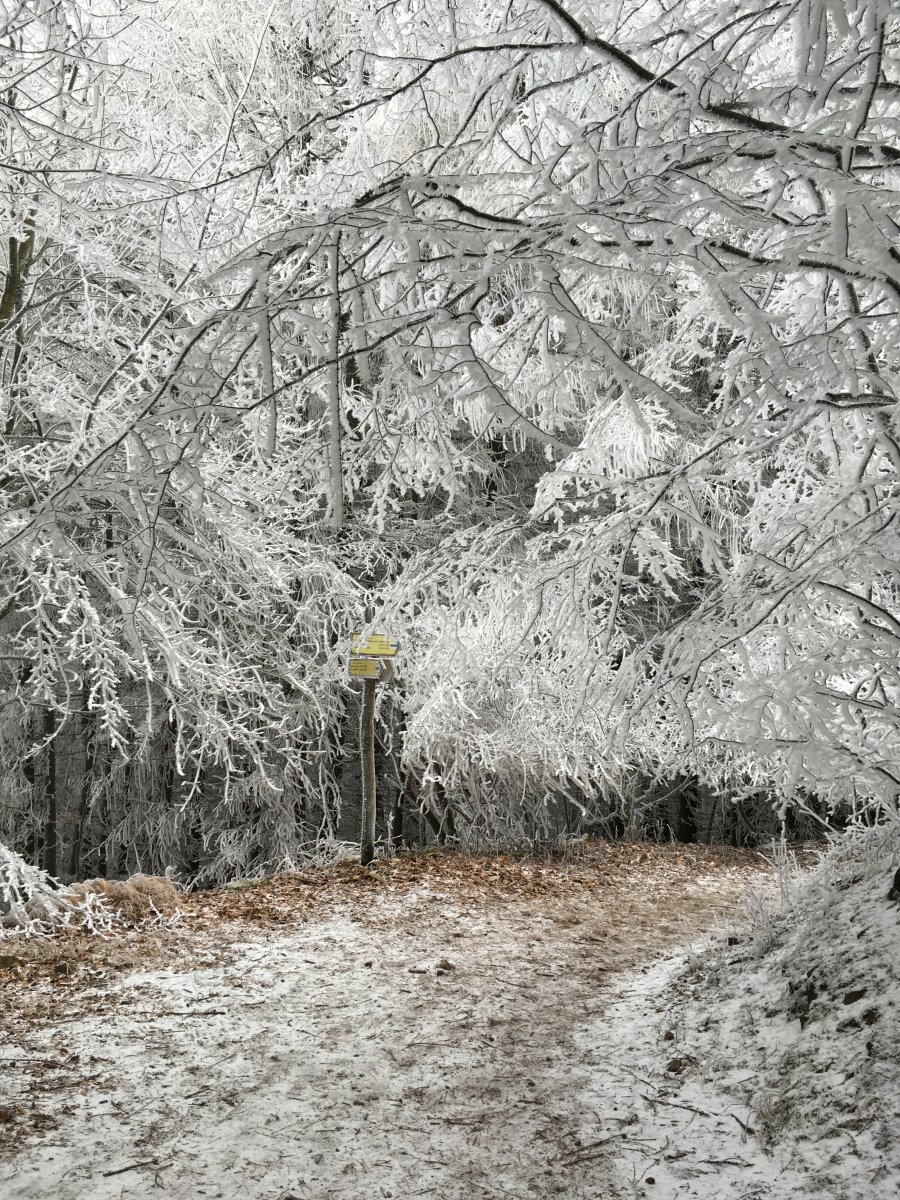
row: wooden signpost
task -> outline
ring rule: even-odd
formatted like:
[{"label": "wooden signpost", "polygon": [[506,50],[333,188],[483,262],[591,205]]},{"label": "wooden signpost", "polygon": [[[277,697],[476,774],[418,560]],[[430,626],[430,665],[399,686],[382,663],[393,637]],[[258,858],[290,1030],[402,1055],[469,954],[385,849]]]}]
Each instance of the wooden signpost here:
[{"label": "wooden signpost", "polygon": [[362,865],[369,865],[375,858],[376,790],[374,722],[375,710],[375,690],[378,682],[387,682],[393,675],[393,664],[390,660],[397,654],[398,643],[382,633],[374,633],[367,636],[355,633],[351,637],[349,667],[350,677],[363,679],[363,692],[360,723],[360,745],[362,776],[362,825],[360,843],[360,860]]}]

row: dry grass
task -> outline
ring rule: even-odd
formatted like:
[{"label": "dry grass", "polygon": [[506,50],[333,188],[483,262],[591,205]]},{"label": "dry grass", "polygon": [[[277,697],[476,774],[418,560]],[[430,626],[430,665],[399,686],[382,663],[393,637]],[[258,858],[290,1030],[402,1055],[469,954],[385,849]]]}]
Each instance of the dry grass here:
[{"label": "dry grass", "polygon": [[178,907],[179,895],[173,883],[166,878],[137,874],[124,881],[113,881],[102,878],[96,878],[71,885],[63,895],[65,900],[76,905],[87,897],[96,895],[114,916],[125,925],[135,926],[153,917],[174,915]]}]

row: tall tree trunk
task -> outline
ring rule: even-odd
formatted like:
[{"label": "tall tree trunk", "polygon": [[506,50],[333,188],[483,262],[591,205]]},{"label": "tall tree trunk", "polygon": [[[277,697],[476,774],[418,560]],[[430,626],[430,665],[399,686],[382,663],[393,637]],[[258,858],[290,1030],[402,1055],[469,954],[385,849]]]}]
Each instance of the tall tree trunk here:
[{"label": "tall tree trunk", "polygon": [[51,707],[45,707],[43,717],[43,733],[46,740],[45,804],[46,820],[45,826],[44,867],[45,871],[52,876],[58,875],[58,805],[56,759],[56,713]]},{"label": "tall tree trunk", "polygon": [[333,531],[339,534],[343,527],[344,515],[343,465],[342,461],[340,387],[341,369],[339,360],[341,337],[340,273],[339,269],[340,231],[335,231],[329,250],[329,281],[332,299],[331,328],[329,352],[330,362],[328,374],[328,456],[330,483],[330,514]]},{"label": "tall tree trunk", "polygon": [[[23,746],[22,771],[27,793],[29,812],[28,832],[24,847],[25,857],[35,865],[39,864],[42,854],[40,819],[40,808],[37,791],[34,749],[32,744],[33,730],[32,707],[25,702],[23,716]],[[32,664],[25,662],[22,667],[19,676],[19,686],[23,691],[33,672]]]},{"label": "tall tree trunk", "polygon": [[39,814],[40,808],[38,799],[35,762],[33,747],[29,744],[32,735],[33,723],[30,709],[26,709],[24,734],[26,749],[22,765],[23,776],[28,794],[30,817],[27,840],[24,849],[25,857],[31,862],[38,866],[42,855],[42,841]]},{"label": "tall tree trunk", "polygon": [[683,777],[677,799],[678,807],[676,838],[680,843],[694,843],[697,839],[697,811],[696,807],[698,800],[696,779]]},{"label": "tall tree trunk", "polygon": [[84,754],[84,765],[81,783],[80,799],[69,864],[69,874],[75,878],[81,878],[82,862],[82,853],[85,829],[91,806],[96,756],[96,716],[88,710],[89,694],[88,686],[83,686],[81,698],[81,729]]},{"label": "tall tree trunk", "polygon": [[33,258],[35,237],[33,219],[29,217],[25,220],[28,232],[24,238],[9,237],[7,247],[8,266],[3,289],[0,295],[0,329],[14,323],[11,352],[7,367],[5,381],[10,400],[5,432],[9,436],[17,431],[18,419],[24,419],[26,425],[33,425],[40,434],[40,426],[36,417],[29,418],[23,409],[21,389],[18,383],[18,377],[25,364],[25,333],[20,314],[24,301],[26,278]]},{"label": "tall tree trunk", "polygon": [[392,853],[396,853],[404,845],[404,803],[405,789],[394,781],[393,792],[387,811],[387,830],[388,844]]},{"label": "tall tree trunk", "polygon": [[[208,770],[204,768],[200,775],[198,790],[189,807],[186,836],[186,869],[189,881],[191,884],[200,873],[203,862],[203,805],[209,782]],[[214,780],[211,791],[215,791]]]},{"label": "tall tree trunk", "polygon": [[129,849],[124,842],[116,839],[118,828],[127,820],[134,763],[134,734],[129,732],[125,747],[126,763],[121,775],[121,784],[116,798],[110,789],[108,810],[110,819],[110,827],[107,842],[106,867],[106,876],[111,879],[124,878],[128,872],[127,854]]},{"label": "tall tree trunk", "polygon": [[167,734],[163,735],[164,772],[163,795],[163,807],[166,812],[170,811],[174,803],[177,764],[176,757],[177,723],[170,717],[166,725]]},{"label": "tall tree trunk", "polygon": [[259,280],[257,292],[257,302],[259,306],[258,325],[258,339],[262,376],[262,399],[267,402],[267,416],[262,419],[266,422],[262,449],[262,456],[268,459],[273,456],[276,448],[278,412],[275,391],[270,319],[268,303],[268,279],[264,277]]}]

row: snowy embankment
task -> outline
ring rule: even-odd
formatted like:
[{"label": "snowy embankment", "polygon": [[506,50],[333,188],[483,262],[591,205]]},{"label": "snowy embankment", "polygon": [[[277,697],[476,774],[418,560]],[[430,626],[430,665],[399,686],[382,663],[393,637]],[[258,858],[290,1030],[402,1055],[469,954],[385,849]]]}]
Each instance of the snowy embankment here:
[{"label": "snowy embankment", "polygon": [[[310,882],[301,923],[299,885],[256,889],[206,904],[202,939],[196,902],[175,945],[158,932],[135,951],[180,957],[177,965],[115,977],[95,965],[97,984],[60,1001],[50,985],[37,980],[28,1022],[0,1043],[8,1129],[17,1129],[0,1164],[3,1200],[127,1200],[152,1195],[250,1200],[360,1200],[375,1197],[493,1200],[530,1197],[782,1200],[786,1196],[880,1200],[895,1186],[897,1029],[895,968],[900,909],[886,902],[887,857],[831,868],[781,919],[701,955],[658,956],[736,906],[745,883],[764,880],[747,859],[712,862],[679,850],[634,848],[574,873],[539,866],[493,866],[490,860],[382,868],[383,878],[339,868],[324,888]],[[244,914],[236,925],[216,921],[235,904]]]},{"label": "snowy embankment", "polygon": [[704,952],[657,963],[633,974],[624,993],[590,1028],[576,1035],[582,1062],[596,1067],[581,1103],[586,1116],[579,1162],[594,1161],[605,1182],[597,1194],[610,1198],[652,1196],[662,1200],[780,1200],[795,1196],[816,1200],[885,1200],[900,1193],[900,904],[889,898],[899,850],[896,833],[882,831],[842,843],[811,875],[797,881],[775,914],[753,903],[751,927],[706,947]]}]

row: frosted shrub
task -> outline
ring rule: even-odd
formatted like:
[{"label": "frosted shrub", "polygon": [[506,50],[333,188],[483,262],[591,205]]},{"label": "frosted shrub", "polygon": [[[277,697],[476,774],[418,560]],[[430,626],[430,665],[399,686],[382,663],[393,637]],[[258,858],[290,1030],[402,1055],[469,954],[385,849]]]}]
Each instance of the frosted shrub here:
[{"label": "frosted shrub", "polygon": [[55,881],[44,872],[30,865],[19,855],[0,843],[0,937],[13,933],[39,934],[49,932],[53,927],[67,924],[75,909],[73,905],[65,900],[55,886]]}]

